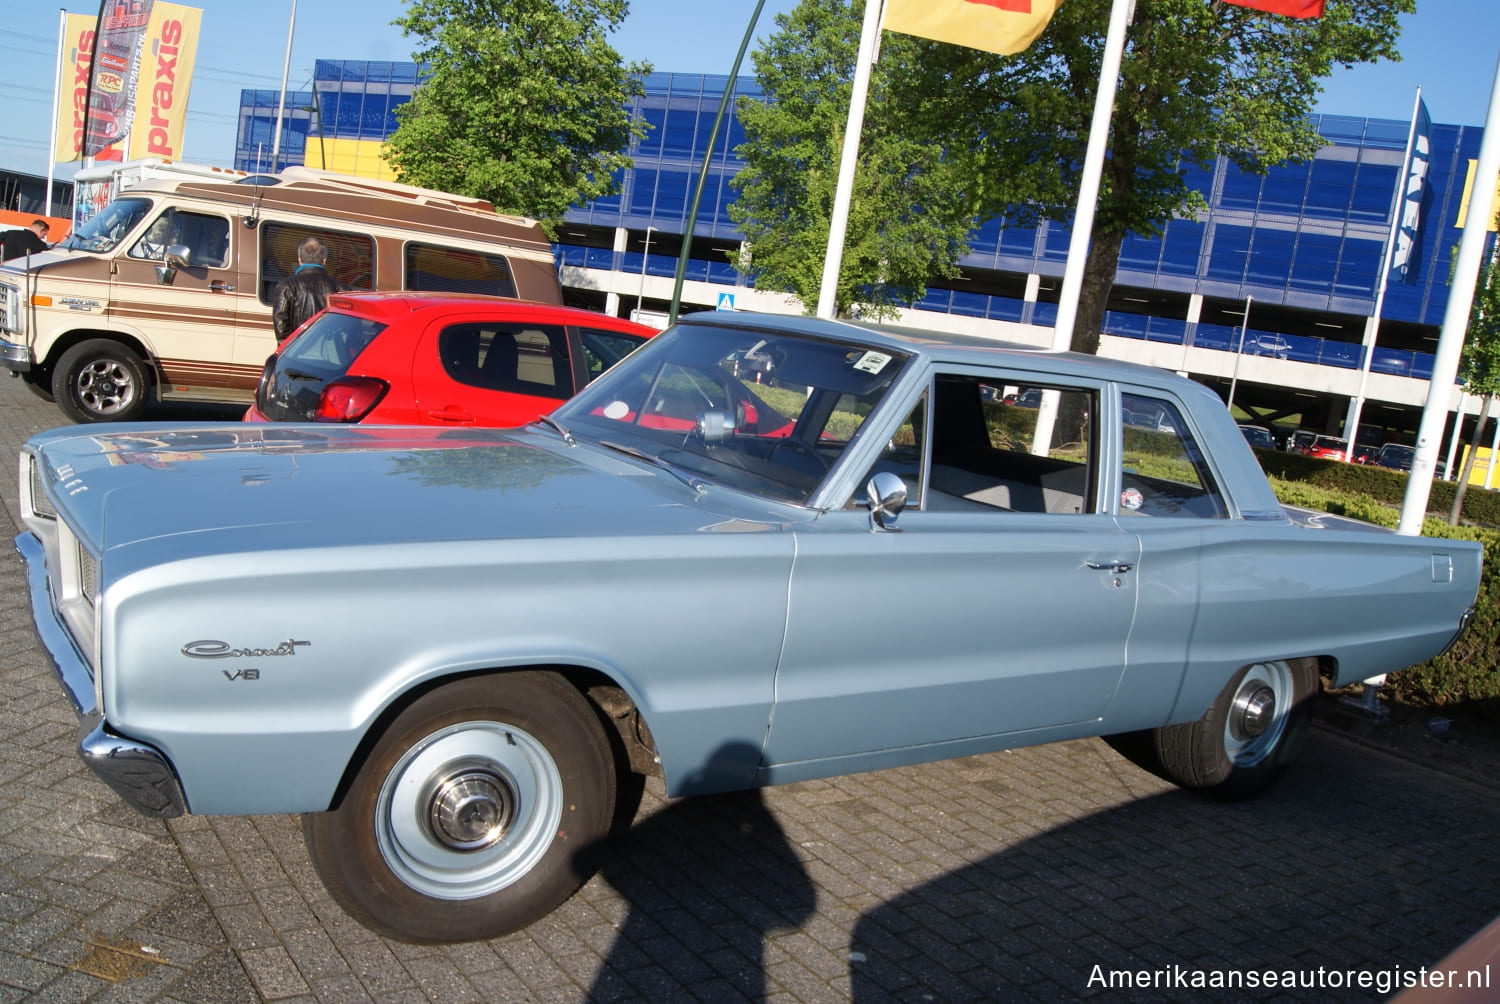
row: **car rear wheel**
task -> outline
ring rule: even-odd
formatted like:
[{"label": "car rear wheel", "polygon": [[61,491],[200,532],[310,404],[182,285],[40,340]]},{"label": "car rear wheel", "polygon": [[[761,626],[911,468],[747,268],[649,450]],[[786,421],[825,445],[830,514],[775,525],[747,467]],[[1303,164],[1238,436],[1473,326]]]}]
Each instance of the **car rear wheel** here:
[{"label": "car rear wheel", "polygon": [[1153,730],[1154,751],[1166,778],[1215,798],[1230,800],[1252,797],[1270,786],[1294,760],[1313,714],[1318,681],[1315,659],[1260,662],[1245,667],[1236,673],[1201,720]]},{"label": "car rear wheel", "polygon": [[609,831],[615,810],[614,767],[603,727],[593,707],[563,678],[548,672],[520,672],[461,680],[423,695],[395,718],[373,747],[340,805],[333,811],[303,815],[303,830],[313,862],[333,898],[364,926],[403,941],[433,943],[491,938],[519,929],[544,916],[570,896],[591,875],[593,854]]},{"label": "car rear wheel", "polygon": [[53,369],[52,392],[56,402],[66,416],[78,423],[133,420],[144,410],[148,387],[145,367],[137,355],[122,344],[106,339],[90,339],[66,349]]}]

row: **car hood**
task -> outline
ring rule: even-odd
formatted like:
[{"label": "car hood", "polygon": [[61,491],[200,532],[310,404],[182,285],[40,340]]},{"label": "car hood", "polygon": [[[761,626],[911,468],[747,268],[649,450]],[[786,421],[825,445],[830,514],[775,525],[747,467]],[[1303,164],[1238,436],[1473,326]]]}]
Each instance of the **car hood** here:
[{"label": "car hood", "polygon": [[813,513],[713,486],[698,492],[673,474],[590,445],[566,446],[552,432],[236,424],[188,426],[126,425],[75,427],[41,434],[30,441],[56,505],[75,533],[101,554],[151,542],[154,560],[244,550],[477,539],[669,534],[724,529],[774,529],[787,520],[812,518]]}]

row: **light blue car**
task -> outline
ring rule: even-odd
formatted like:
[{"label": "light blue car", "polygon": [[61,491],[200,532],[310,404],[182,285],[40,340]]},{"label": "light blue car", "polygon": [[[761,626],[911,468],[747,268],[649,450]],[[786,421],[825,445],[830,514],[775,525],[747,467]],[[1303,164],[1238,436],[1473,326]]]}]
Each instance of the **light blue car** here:
[{"label": "light blue car", "polygon": [[790,782],[1086,736],[1142,733],[1157,770],[1181,784],[1222,798],[1254,795],[1284,771],[1310,718],[1320,675],[1339,685],[1422,662],[1449,646],[1468,620],[1480,577],[1481,549],[1471,542],[1404,537],[1348,520],[1292,518],[1279,504],[1225,405],[1204,387],[1160,370],[967,338],[796,318],[716,313],[689,317],[633,354],[549,417],[521,430],[445,430],[316,425],[124,425],[58,429],[33,437],[20,457],[25,556],[36,624],[81,715],[83,757],[125,799],[147,814],[301,812],[313,860],[334,897],[363,924],[397,938],[430,943],[494,936],[528,924],[561,903],[588,876],[590,851],[636,809],[643,775],[659,771],[671,796]]}]

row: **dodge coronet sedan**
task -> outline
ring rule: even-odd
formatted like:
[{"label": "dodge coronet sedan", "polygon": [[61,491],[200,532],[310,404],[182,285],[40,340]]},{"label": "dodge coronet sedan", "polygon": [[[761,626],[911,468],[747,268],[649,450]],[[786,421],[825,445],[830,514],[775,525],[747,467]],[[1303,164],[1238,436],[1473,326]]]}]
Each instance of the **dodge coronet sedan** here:
[{"label": "dodge coronet sedan", "polygon": [[494,936],[529,924],[565,900],[589,874],[591,852],[637,807],[643,775],[659,771],[672,797],[775,784],[1080,737],[1129,735],[1162,775],[1218,798],[1254,795],[1288,767],[1323,676],[1338,685],[1417,664],[1444,650],[1465,626],[1478,590],[1481,550],[1471,542],[1400,536],[1349,520],[1285,512],[1223,403],[1208,389],[1160,370],[973,339],[807,319],[718,313],[685,318],[534,425],[511,431],[305,425],[129,425],[58,429],[32,438],[21,455],[22,535],[36,625],[82,718],[81,753],[97,774],[144,813],[302,813],[312,859],[335,899],[366,926],[398,938],[428,943]]}]

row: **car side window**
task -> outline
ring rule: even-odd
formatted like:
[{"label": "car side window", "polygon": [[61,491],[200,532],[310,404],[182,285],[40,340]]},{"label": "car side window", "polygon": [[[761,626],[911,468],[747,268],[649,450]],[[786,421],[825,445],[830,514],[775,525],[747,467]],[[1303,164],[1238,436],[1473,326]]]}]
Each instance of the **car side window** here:
[{"label": "car side window", "polygon": [[1098,467],[1094,417],[1097,412],[1097,393],[1091,389],[1049,385],[1007,384],[967,376],[939,375],[933,383],[931,470],[925,509],[1084,515],[1096,511]]},{"label": "car side window", "polygon": [[567,351],[566,333],[559,325],[470,323],[449,326],[439,334],[438,351],[444,371],[457,382],[483,389],[563,400],[573,395],[572,377]]},{"label": "car side window", "polygon": [[611,331],[583,328],[579,333],[586,360],[589,380],[595,379],[605,370],[613,366],[646,340],[640,337]]},{"label": "car side window", "polygon": [[1122,394],[1123,464],[1119,513],[1125,516],[1224,518],[1228,510],[1213,480],[1202,451],[1173,402],[1130,393]]}]

